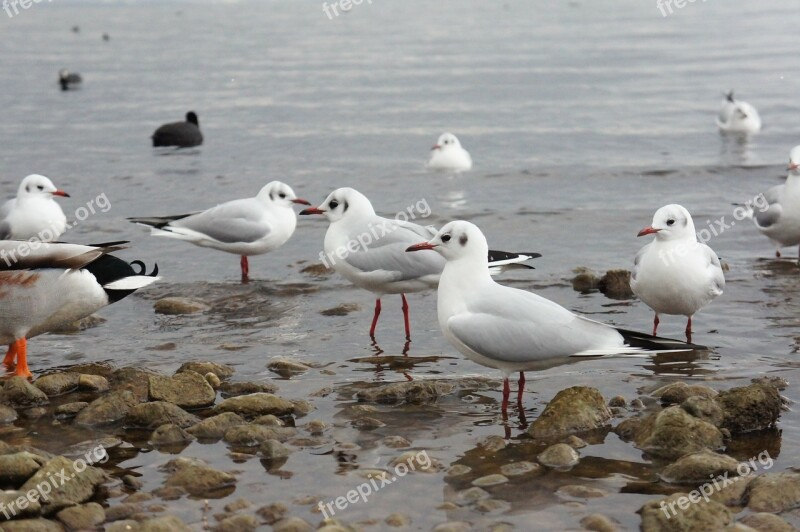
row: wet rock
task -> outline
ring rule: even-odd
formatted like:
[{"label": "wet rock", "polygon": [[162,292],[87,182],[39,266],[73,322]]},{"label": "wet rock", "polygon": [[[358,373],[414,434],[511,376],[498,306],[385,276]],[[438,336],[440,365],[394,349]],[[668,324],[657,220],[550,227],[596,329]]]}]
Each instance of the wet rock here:
[{"label": "wet rock", "polygon": [[332,275],[335,271],[320,263],[313,263],[301,269],[300,272],[314,277],[326,277]]},{"label": "wet rock", "polygon": [[109,390],[110,386],[108,381],[105,377],[98,375],[81,374],[78,383],[79,390],[96,393],[103,393]]},{"label": "wet rock", "polygon": [[106,514],[106,520],[109,522],[125,520],[142,511],[141,505],[133,503],[122,503],[111,506],[105,510]]},{"label": "wet rock", "polygon": [[632,299],[634,295],[630,287],[631,272],[623,269],[608,270],[605,275],[599,280],[597,287],[606,296],[613,299]]},{"label": "wet rock", "polygon": [[226,431],[224,435],[224,440],[229,444],[248,447],[257,446],[271,439],[286,439],[295,433],[294,428],[284,431],[277,427],[271,427],[259,425],[240,425],[231,428]]},{"label": "wet rock", "polygon": [[251,532],[256,530],[259,524],[255,516],[249,515],[234,515],[224,519],[216,526],[212,528],[213,531],[218,532]]},{"label": "wet rock", "polygon": [[51,331],[50,332],[61,334],[73,334],[92,328],[99,326],[107,321],[105,318],[93,314],[79,320],[59,326]]},{"label": "wet rock", "polygon": [[608,423],[612,415],[599,391],[593,388],[581,386],[575,386],[561,391],[553,398],[542,413],[531,425],[528,431],[533,438],[540,439],[559,439],[572,434],[581,433],[601,428]]},{"label": "wet rock", "polygon": [[507,483],[509,481],[507,477],[501,474],[490,474],[476,479],[472,481],[473,485],[478,487],[485,488]]},{"label": "wet rock", "polygon": [[25,451],[16,453],[0,455],[0,485],[20,487],[42,467],[43,462],[42,458]]},{"label": "wet rock", "polygon": [[566,469],[570,468],[578,463],[580,458],[580,454],[567,444],[559,443],[549,447],[537,456],[538,461],[544,466],[557,469]]},{"label": "wet rock", "polygon": [[580,267],[573,270],[577,275],[571,280],[573,290],[583,293],[588,293],[596,289],[597,291],[600,278],[590,270],[584,267]]},{"label": "wet rock", "polygon": [[125,486],[134,490],[140,490],[143,486],[143,482],[139,478],[132,475],[124,475],[121,479],[125,485]]},{"label": "wet rock", "polygon": [[[48,495],[47,499],[41,501],[44,516],[64,508],[85,502],[93,496],[96,490],[105,480],[105,475],[101,469],[93,466],[87,466],[83,471],[79,471],[74,466],[74,462],[66,457],[58,456],[48,461],[31,477],[24,483],[20,490],[26,492],[36,488],[39,484],[48,482],[50,478],[57,479],[56,485]],[[66,482],[63,477],[64,473],[69,476]]]},{"label": "wet rock", "polygon": [[487,452],[491,453],[495,453],[501,450],[506,448],[507,444],[506,440],[502,436],[492,435],[485,438],[478,443],[478,447]]},{"label": "wet rock", "polygon": [[213,362],[203,361],[190,361],[181,365],[176,374],[185,371],[193,371],[202,375],[204,375],[210,372],[213,373],[223,381],[231,377],[235,371],[232,366]]},{"label": "wet rock", "polygon": [[679,460],[665,468],[660,475],[663,480],[672,483],[702,483],[708,480],[727,473],[730,478],[737,475],[736,470],[739,463],[734,458],[707,450],[698,452],[683,456]]},{"label": "wet rock", "polygon": [[168,487],[163,487],[153,490],[152,493],[153,496],[158,497],[166,501],[177,500],[189,493],[185,489],[177,486],[170,486]]},{"label": "wet rock", "polygon": [[360,430],[372,430],[386,426],[386,424],[381,421],[377,419],[372,417],[364,416],[356,419],[351,422],[351,426]]},{"label": "wet rock", "polygon": [[479,501],[475,505],[475,509],[481,513],[490,514],[498,514],[507,512],[511,509],[511,505],[509,502],[502,500],[489,498]]},{"label": "wet rock", "polygon": [[72,402],[61,405],[55,409],[54,414],[57,419],[67,419],[75,417],[78,413],[87,407],[90,404],[86,402]]},{"label": "wet rock", "polygon": [[304,428],[310,433],[314,435],[322,434],[328,426],[324,421],[317,419],[312,420],[305,424]]},{"label": "wet rock", "polygon": [[223,385],[219,377],[213,373],[209,372],[204,375],[204,378],[208,384],[213,388],[211,389],[217,390]]},{"label": "wet rock", "polygon": [[226,512],[235,512],[251,507],[252,503],[246,499],[242,498],[238,499],[225,505],[224,508]]},{"label": "wet rock", "polygon": [[717,481],[721,489],[716,490],[710,496],[711,499],[724,505],[730,507],[741,507],[745,506],[745,496],[748,491],[749,485],[756,477],[754,476],[738,476],[731,479],[734,482],[729,482],[727,486],[724,485],[724,481]]},{"label": "wet rock", "polygon": [[298,375],[304,373],[310,369],[311,367],[301,362],[285,358],[277,358],[272,360],[267,364],[267,368],[277,374],[283,377],[288,378],[294,375]]},{"label": "wet rock", "polygon": [[211,307],[204,302],[183,297],[167,297],[157,301],[154,306],[154,309],[157,314],[174,315],[182,315],[199,313],[208,311]]},{"label": "wet rock", "polygon": [[61,395],[68,393],[77,389],[80,378],[80,374],[68,372],[56,372],[40,377],[34,381],[33,385],[44,393],[49,397]]},{"label": "wet rock", "polygon": [[269,414],[257,417],[251,422],[254,424],[268,426],[273,426],[280,427],[285,425],[281,419],[274,415]]},{"label": "wet rock", "polygon": [[733,522],[732,514],[726,507],[714,501],[706,502],[699,496],[694,500],[690,500],[688,494],[682,493],[677,493],[668,497],[647,502],[639,511],[642,521],[640,526],[641,532],[655,532],[707,530],[723,530]]},{"label": "wet rock", "polygon": [[297,417],[301,417],[306,415],[315,410],[315,407],[308,401],[300,399],[295,399],[290,401],[293,406],[293,414]]},{"label": "wet rock", "polygon": [[574,435],[571,435],[565,439],[562,443],[565,443],[574,449],[579,449],[587,447],[588,443],[582,439]]},{"label": "wet rock", "polygon": [[162,446],[179,444],[189,442],[195,439],[194,437],[185,430],[173,424],[164,424],[155,429],[151,435],[148,443],[153,446]]},{"label": "wet rock", "polygon": [[335,307],[331,308],[320,311],[323,316],[345,316],[353,312],[361,311],[360,305],[352,303],[346,303]]},{"label": "wet rock", "polygon": [[8,406],[0,404],[0,425],[4,424],[13,423],[18,417],[16,411],[12,408]]},{"label": "wet rock", "polygon": [[712,399],[718,395],[717,391],[707,386],[699,384],[688,385],[683,382],[675,382],[664,386],[654,391],[651,396],[661,399],[662,403],[669,404],[681,404],[689,398],[696,396]]},{"label": "wet rock", "polygon": [[221,384],[220,391],[223,397],[230,397],[253,394],[254,393],[270,393],[274,394],[278,388],[276,385],[264,382],[263,383],[249,382],[226,382]]},{"label": "wet rock", "polygon": [[425,404],[435,402],[439,397],[452,393],[455,389],[455,385],[450,382],[428,380],[424,381],[401,382],[379,385],[362,390],[357,393],[358,401],[386,404],[395,404],[405,402],[413,404]]},{"label": "wet rock", "polygon": [[714,425],[693,417],[679,406],[672,406],[646,417],[635,429],[634,439],[638,448],[654,456],[673,459],[688,454],[708,449],[717,450],[723,446],[723,435]]},{"label": "wet rock", "polygon": [[48,398],[46,394],[36,387],[29,383],[27,379],[19,376],[13,376],[7,380],[0,394],[0,403],[4,403],[12,407],[29,407],[42,405],[48,403]]},{"label": "wet rock", "polygon": [[624,397],[620,396],[616,396],[609,400],[608,405],[609,407],[624,408],[626,405],[626,401]]},{"label": "wet rock", "polygon": [[698,396],[693,396],[688,398],[681,404],[681,408],[691,415],[718,427],[722,426],[723,419],[724,415],[722,409],[715,399]]},{"label": "wet rock", "polygon": [[429,456],[425,450],[418,451],[407,451],[394,458],[389,462],[389,466],[395,468],[401,465],[405,466],[412,471],[431,473],[441,470],[443,467],[439,461]]},{"label": "wet rock", "polygon": [[734,434],[760,430],[773,426],[779,417],[781,409],[781,400],[779,392],[774,386],[758,383],[744,387],[734,388],[720,393],[717,400],[723,411],[724,417],[722,425]]},{"label": "wet rock", "polygon": [[166,469],[171,472],[164,485],[168,487],[179,487],[185,489],[190,495],[198,497],[206,497],[213,496],[215,492],[233,486],[236,480],[233,475],[216,469],[197,459],[189,459],[180,457],[167,463]]},{"label": "wet rock", "polygon": [[406,515],[401,513],[393,513],[385,518],[384,523],[388,526],[395,528],[407,527],[412,524],[412,519]]},{"label": "wet rock", "polygon": [[205,419],[187,429],[188,433],[202,440],[215,440],[222,439],[226,431],[231,428],[236,426],[245,424],[246,422],[242,417],[232,412],[225,412]]},{"label": "wet rock", "polygon": [[125,419],[126,425],[131,427],[146,428],[153,429],[165,424],[173,424],[183,428],[187,428],[198,423],[200,419],[193,415],[188,413],[176,405],[172,403],[161,401],[143,403],[135,405],[129,412]]},{"label": "wet rock", "polygon": [[785,378],[777,376],[772,376],[762,375],[762,376],[751,379],[751,383],[758,384],[763,384],[771,386],[776,388],[780,391],[784,390],[789,386],[789,382]]},{"label": "wet rock", "polygon": [[453,464],[447,471],[445,475],[446,478],[451,478],[465,475],[471,472],[472,468],[468,466],[461,464]]},{"label": "wet rock", "polygon": [[433,532],[467,532],[472,530],[472,525],[465,521],[450,521],[438,525],[433,528]]},{"label": "wet rock", "polygon": [[282,503],[278,502],[269,504],[260,508],[255,513],[264,520],[266,524],[271,525],[285,517],[288,512],[287,506]]},{"label": "wet rock", "polygon": [[280,520],[273,524],[273,532],[312,532],[314,529],[308,522],[298,517],[289,517]]},{"label": "wet rock", "polygon": [[557,494],[564,496],[583,499],[596,498],[601,498],[607,496],[607,492],[601,489],[589,486],[575,484],[573,485],[566,485],[562,486],[557,490]]},{"label": "wet rock", "polygon": [[158,375],[155,372],[141,368],[125,367],[114,372],[111,378],[111,381],[114,391],[130,391],[136,398],[138,402],[144,402],[148,400],[149,382],[149,378],[154,375]]},{"label": "wet rock", "polygon": [[170,377],[155,375],[149,377],[149,397],[151,401],[165,401],[176,405],[182,408],[198,408],[212,405],[216,398],[216,393],[203,376],[193,371],[187,370]]},{"label": "wet rock", "polygon": [[526,461],[522,461],[518,462],[515,462],[501,466],[500,472],[507,477],[513,477],[531,474],[540,474],[544,472],[544,468],[539,464]]},{"label": "wet rock", "polygon": [[91,502],[86,504],[69,507],[59,511],[56,515],[57,519],[63,523],[69,530],[86,530],[93,529],[105,521],[105,512],[102,506],[97,503]]},{"label": "wet rock", "polygon": [[232,397],[224,400],[214,408],[214,413],[233,412],[238,414],[247,419],[251,419],[263,415],[272,414],[278,416],[282,416],[290,414],[294,411],[294,405],[289,401],[269,393],[257,393],[248,395]]},{"label": "wet rock", "polygon": [[11,521],[3,523],[1,528],[2,532],[63,532],[64,528],[57,522],[42,518],[35,518],[31,519],[24,519]]},{"label": "wet rock", "polygon": [[797,530],[785,520],[776,515],[762,512],[748,515],[742,518],[740,522],[745,525],[760,532],[793,532]]},{"label": "wet rock", "polygon": [[581,519],[580,524],[586,530],[597,532],[616,532],[618,528],[615,522],[610,518],[604,515],[595,513],[588,515]]},{"label": "wet rock", "polygon": [[120,421],[125,418],[130,411],[138,402],[135,396],[130,391],[114,391],[93,401],[85,408],[80,411],[75,420],[75,424],[86,426],[94,426],[113,423]]},{"label": "wet rock", "polygon": [[25,418],[31,420],[36,420],[46,415],[48,411],[43,407],[33,407],[22,410],[21,415]]},{"label": "wet rock", "polygon": [[[25,492],[10,490],[8,491],[0,490],[0,508],[7,509],[9,518],[16,519],[27,517],[38,517],[41,513],[41,506],[38,499],[28,500]],[[0,510],[0,530],[4,530],[6,515]],[[15,515],[11,509],[15,509],[16,513]]]},{"label": "wet rock", "polygon": [[783,472],[779,473],[766,473],[755,478],[749,485],[747,507],[756,512],[779,513],[800,507],[800,474],[791,472]]},{"label": "wet rock", "polygon": [[259,455],[268,460],[277,460],[287,458],[291,453],[290,449],[285,446],[279,441],[274,439],[263,441],[259,448]]},{"label": "wet rock", "polygon": [[387,436],[381,440],[384,446],[392,448],[403,448],[411,446],[411,441],[403,437],[394,435],[396,436]]},{"label": "wet rock", "polygon": [[191,532],[191,528],[184,523],[180,518],[172,515],[165,516],[147,519],[141,522],[136,532]]}]

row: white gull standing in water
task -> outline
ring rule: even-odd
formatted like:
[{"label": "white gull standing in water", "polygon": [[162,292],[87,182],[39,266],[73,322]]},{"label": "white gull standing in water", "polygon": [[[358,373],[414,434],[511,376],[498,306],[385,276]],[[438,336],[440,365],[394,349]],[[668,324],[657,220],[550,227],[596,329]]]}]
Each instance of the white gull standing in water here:
[{"label": "white gull standing in water", "polygon": [[453,171],[458,172],[470,170],[472,167],[472,160],[469,152],[462,147],[457,137],[450,133],[444,133],[438,139],[435,145],[431,148],[431,152],[427,167],[436,170]]}]

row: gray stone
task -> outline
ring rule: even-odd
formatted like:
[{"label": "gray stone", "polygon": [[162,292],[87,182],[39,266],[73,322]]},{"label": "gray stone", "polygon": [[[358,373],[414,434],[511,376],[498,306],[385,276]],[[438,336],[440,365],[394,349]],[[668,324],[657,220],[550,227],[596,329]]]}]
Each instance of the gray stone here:
[{"label": "gray stone", "polygon": [[183,410],[175,404],[162,401],[143,403],[137,405],[132,408],[126,417],[126,425],[133,427],[153,429],[164,424],[173,424],[183,428],[187,428],[199,422],[199,418]]},{"label": "gray stone", "polygon": [[553,398],[542,413],[531,425],[528,431],[533,438],[540,439],[560,439],[573,434],[582,433],[604,427],[611,419],[612,415],[603,397],[598,390],[589,387],[575,386],[561,391]]},{"label": "gray stone", "polygon": [[93,401],[85,408],[78,413],[75,422],[78,425],[89,426],[94,426],[115,423],[123,420],[129,412],[137,403],[136,397],[129,391],[114,391]]},{"label": "gray stone", "polygon": [[165,401],[179,406],[183,408],[196,408],[205,407],[213,404],[216,398],[216,393],[203,376],[190,370],[186,370],[171,377],[155,375],[149,377],[149,400],[154,401]]}]

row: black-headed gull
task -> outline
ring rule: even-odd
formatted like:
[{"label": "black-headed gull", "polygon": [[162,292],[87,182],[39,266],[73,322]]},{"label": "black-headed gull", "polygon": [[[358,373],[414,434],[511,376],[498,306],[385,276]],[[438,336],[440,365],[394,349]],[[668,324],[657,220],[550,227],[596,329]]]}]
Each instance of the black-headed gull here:
[{"label": "black-headed gull", "polygon": [[438,139],[435,145],[431,148],[431,152],[427,167],[436,170],[457,171],[457,172],[470,170],[472,167],[472,160],[469,152],[462,147],[457,137],[450,133],[443,133]]},{"label": "black-headed gull", "polygon": [[757,110],[749,103],[735,99],[733,91],[729,91],[722,102],[720,108],[716,121],[718,128],[725,133],[752,134],[758,133],[761,129],[762,123]]},{"label": "black-headed gull", "polygon": [[54,200],[54,196],[69,197],[67,193],[57,188],[50,179],[42,175],[33,174],[24,178],[19,186],[16,198],[7,201],[0,209],[0,239],[25,240],[36,238],[43,241],[50,241],[54,240],[64,233],[67,227],[66,217],[58,203]]},{"label": "black-headed gull", "polygon": [[[158,280],[156,267],[151,275],[145,274],[145,265],[137,260],[130,264],[108,253],[124,248],[125,241],[92,246],[60,243],[33,243],[4,240],[0,242],[0,344],[10,345],[3,363],[10,369],[16,359],[15,375],[31,377],[27,362],[27,339],[88,316],[103,307],[120,300],[133,292]],[[136,272],[131,265],[139,265],[142,271]]]},{"label": "black-headed gull", "polygon": [[[384,218],[377,215],[369,199],[359,192],[351,188],[341,188],[332,192],[320,206],[302,210],[301,215],[324,214],[330,222],[324,241],[324,256],[320,256],[326,265],[330,262],[333,269],[355,285],[376,295],[375,311],[369,335],[373,338],[381,309],[381,297],[386,294],[401,294],[406,336],[410,340],[410,327],[407,301],[404,294],[436,288],[445,263],[444,259],[435,254],[408,255],[405,251],[407,247],[423,238],[430,238],[436,233],[435,229],[402,220]],[[519,264],[541,255],[537,253],[515,253],[486,250],[495,271],[508,267],[526,267]]]},{"label": "black-headed gull", "polygon": [[292,208],[294,204],[311,205],[307,201],[297,197],[291,187],[279,181],[273,181],[264,186],[255,197],[230,201],[200,212],[172,216],[141,218],[127,218],[132,222],[151,227],[151,234],[186,241],[198,246],[205,247],[240,255],[242,282],[249,281],[249,269],[248,256],[260,255],[281,247],[292,235],[296,226],[296,214]]},{"label": "black-headed gull", "polygon": [[659,322],[659,314],[682,315],[688,318],[685,330],[687,341],[691,342],[692,316],[722,294],[725,284],[724,274],[718,256],[709,246],[698,241],[691,215],[684,207],[671,203],[657,210],[650,225],[639,232],[637,236],[655,235],[653,241],[644,246],[636,255],[630,285],[633,292],[655,312],[653,334],[656,335]]},{"label": "black-headed gull", "polygon": [[502,412],[506,412],[510,393],[509,374],[520,371],[518,402],[521,406],[525,380],[523,371],[540,370],[562,364],[571,357],[634,354],[649,351],[690,350],[697,347],[675,341],[619,329],[577,315],[555,303],[530,292],[498,284],[491,278],[487,257],[488,247],[486,238],[478,227],[466,220],[447,223],[432,239],[407,247],[409,253],[432,249],[437,253],[414,253],[422,255],[441,256],[446,262],[438,287],[438,321],[446,339],[469,359],[481,365],[501,370],[504,375]]},{"label": "black-headed gull", "polygon": [[788,167],[788,175],[784,184],[774,186],[763,193],[763,199],[767,205],[765,209],[755,210],[752,205],[748,205],[747,215],[752,218],[757,228],[775,244],[776,248],[775,257],[781,257],[780,249],[784,247],[800,245],[800,145],[791,149]]},{"label": "black-headed gull", "polygon": [[151,136],[154,147],[166,147],[175,146],[181,148],[192,147],[201,145],[203,141],[203,136],[200,130],[199,125],[198,118],[195,112],[191,111],[186,114],[186,120],[182,122],[177,122],[165,124],[159,127]]},{"label": "black-headed gull", "polygon": [[62,91],[73,90],[81,87],[82,81],[82,77],[77,73],[70,72],[66,69],[61,69],[59,72],[59,83],[61,87]]}]

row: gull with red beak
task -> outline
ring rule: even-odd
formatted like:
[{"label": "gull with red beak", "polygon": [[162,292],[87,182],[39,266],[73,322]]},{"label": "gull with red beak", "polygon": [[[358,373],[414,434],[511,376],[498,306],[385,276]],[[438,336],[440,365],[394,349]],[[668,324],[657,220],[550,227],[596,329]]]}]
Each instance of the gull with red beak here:
[{"label": "gull with red beak", "polygon": [[436,143],[432,148],[427,167],[436,170],[460,172],[472,169],[472,160],[469,152],[462,147],[457,137],[450,133],[444,133],[438,139]]},{"label": "gull with red beak", "polygon": [[447,340],[467,358],[480,365],[501,370],[504,375],[502,411],[505,419],[510,394],[509,375],[515,372],[520,373],[517,401],[521,411],[526,371],[537,371],[578,361],[580,357],[642,354],[648,352],[691,350],[701,348],[673,340],[665,339],[620,329],[576,315],[560,305],[527,291],[498,284],[491,278],[487,257],[488,247],[486,238],[478,227],[466,220],[447,223],[432,239],[408,247],[407,252],[435,251],[415,254],[440,256],[446,263],[439,282],[437,308],[439,324]]},{"label": "gull with red beak", "polygon": [[630,285],[633,292],[655,312],[653,334],[657,333],[660,314],[681,315],[688,317],[685,333],[687,341],[691,343],[692,316],[722,294],[725,284],[724,274],[718,256],[709,246],[698,241],[691,215],[684,207],[672,203],[657,210],[651,225],[641,230],[637,236],[655,235],[653,241],[643,247],[636,255]]},{"label": "gull with red beak", "polygon": [[249,282],[249,256],[260,255],[279,248],[292,236],[296,226],[296,214],[292,208],[294,204],[311,205],[305,200],[297,197],[291,187],[279,181],[273,181],[264,186],[255,197],[229,201],[203,211],[186,214],[160,217],[128,218],[131,222],[151,227],[151,235],[183,240],[198,246],[210,248],[242,256],[240,262],[242,282]]},{"label": "gull with red beak", "polygon": [[[381,297],[386,294],[401,294],[406,337],[410,339],[409,309],[405,294],[436,288],[445,263],[443,258],[435,254],[422,254],[412,255],[405,253],[407,247],[423,238],[430,238],[436,233],[435,229],[403,220],[383,218],[377,215],[369,199],[359,192],[351,188],[341,188],[332,192],[320,206],[302,210],[299,215],[324,215],[330,222],[324,241],[324,253],[323,262],[355,285],[377,295],[374,314],[369,335],[374,338],[378,319],[381,312]],[[486,250],[495,272],[510,268],[532,268],[521,263],[541,255],[537,253],[515,253]]]},{"label": "gull with red beak", "polygon": [[758,206],[762,209],[756,210],[753,205],[748,205],[747,215],[752,218],[759,231],[770,239],[776,246],[775,257],[781,257],[780,248],[800,245],[800,146],[795,146],[790,153],[787,178],[784,184],[774,186],[759,196],[763,204]]},{"label": "gull with red beak", "polygon": [[19,240],[27,240],[35,238],[41,241],[53,241],[67,230],[67,218],[58,203],[54,200],[54,196],[69,197],[67,193],[57,188],[50,179],[42,175],[33,174],[24,178],[19,186],[16,198],[7,201],[0,209],[0,239]]}]

